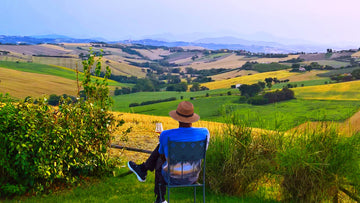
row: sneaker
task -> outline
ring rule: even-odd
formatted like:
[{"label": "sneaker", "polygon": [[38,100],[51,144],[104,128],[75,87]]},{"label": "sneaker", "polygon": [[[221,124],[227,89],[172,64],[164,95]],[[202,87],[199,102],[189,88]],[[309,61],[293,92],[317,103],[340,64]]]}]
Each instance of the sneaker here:
[{"label": "sneaker", "polygon": [[155,203],[167,203],[167,201],[166,200],[162,201],[160,200],[162,199],[158,198],[155,200]]},{"label": "sneaker", "polygon": [[127,164],[129,168],[132,172],[136,174],[137,177],[140,182],[145,182],[147,174],[147,172],[142,171],[140,165],[138,165],[131,161],[130,160]]}]

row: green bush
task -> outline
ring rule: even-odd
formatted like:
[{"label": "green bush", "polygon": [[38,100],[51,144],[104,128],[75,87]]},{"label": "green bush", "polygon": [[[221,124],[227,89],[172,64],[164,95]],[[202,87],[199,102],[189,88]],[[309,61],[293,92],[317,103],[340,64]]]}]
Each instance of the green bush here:
[{"label": "green bush", "polygon": [[[0,96],[0,193],[0,197],[21,194],[27,191],[41,192],[46,191],[54,184],[70,184],[76,182],[80,176],[100,175],[112,169],[113,161],[108,157],[107,149],[110,139],[111,130],[114,125],[114,117],[108,112],[111,102],[107,85],[107,78],[110,73],[110,69],[106,67],[106,77],[102,80],[96,79],[92,83],[90,70],[95,62],[94,56],[90,55],[89,59],[83,62],[85,76],[83,83],[86,100],[80,99],[75,103],[70,102],[70,98],[61,100],[57,111],[47,105],[46,97],[38,99],[35,105],[30,97],[26,101],[14,103],[6,96]],[[101,66],[99,58],[95,69],[96,75],[100,74]]]},{"label": "green bush", "polygon": [[253,97],[252,97],[247,100],[247,103],[254,105],[264,105],[269,103],[269,101],[266,97],[265,99],[262,95],[258,95]]}]

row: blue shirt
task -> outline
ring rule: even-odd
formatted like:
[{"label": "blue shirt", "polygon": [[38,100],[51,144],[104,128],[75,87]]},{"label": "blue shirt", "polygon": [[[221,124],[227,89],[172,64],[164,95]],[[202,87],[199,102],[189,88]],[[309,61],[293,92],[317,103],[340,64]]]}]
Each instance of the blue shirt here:
[{"label": "blue shirt", "polygon": [[[172,141],[189,142],[196,141],[200,141],[206,139],[208,140],[207,143],[209,143],[209,137],[210,137],[209,132],[206,128],[184,127],[168,130],[163,131],[160,136],[160,142],[159,153],[164,154],[167,159],[168,155],[168,137]],[[178,184],[191,184],[197,181],[198,177],[201,167],[201,160],[191,163],[185,163],[181,166],[181,164],[170,165],[170,173],[171,183]],[[162,174],[166,182],[168,182],[167,178],[168,166],[167,162],[165,162],[162,167]],[[180,171],[183,166],[183,172]]]}]

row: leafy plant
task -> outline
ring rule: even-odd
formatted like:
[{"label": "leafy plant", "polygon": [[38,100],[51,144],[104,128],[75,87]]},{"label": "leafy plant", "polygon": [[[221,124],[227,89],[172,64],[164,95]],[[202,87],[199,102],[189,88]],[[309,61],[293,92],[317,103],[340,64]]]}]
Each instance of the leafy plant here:
[{"label": "leafy plant", "polygon": [[0,196],[9,196],[23,193],[30,190],[37,192],[47,191],[51,185],[62,183],[69,184],[74,183],[83,176],[94,175],[100,175],[114,168],[114,161],[109,158],[107,151],[112,128],[116,125],[112,114],[108,110],[112,102],[109,96],[109,90],[107,86],[107,78],[110,74],[110,70],[107,66],[105,76],[102,80],[98,78],[91,80],[91,69],[95,64],[95,75],[100,75],[101,69],[101,57],[95,58],[91,51],[88,60],[83,62],[84,70],[84,78],[82,84],[84,89],[85,99],[78,97],[77,102],[72,103],[70,98],[60,100],[59,109],[54,109],[47,104],[47,98],[39,98],[35,105],[31,98],[15,103],[6,96],[0,95]]}]

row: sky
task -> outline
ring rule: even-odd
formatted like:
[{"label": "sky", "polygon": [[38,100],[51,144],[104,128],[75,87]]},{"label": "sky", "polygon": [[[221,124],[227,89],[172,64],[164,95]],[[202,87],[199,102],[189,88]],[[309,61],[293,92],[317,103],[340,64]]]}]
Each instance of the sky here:
[{"label": "sky", "polygon": [[139,39],[146,37],[161,37],[173,40],[194,40],[204,37],[214,37],[227,36],[268,41],[278,39],[288,39],[288,41],[303,41],[326,44],[332,43],[337,44],[351,44],[360,48],[360,0],[354,0],[223,0],[60,0],[0,0],[1,11],[0,16],[0,35],[18,35],[22,36],[52,34],[57,34],[80,38],[100,37],[110,40]]}]

